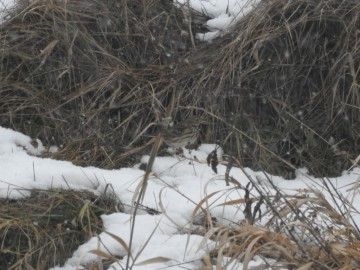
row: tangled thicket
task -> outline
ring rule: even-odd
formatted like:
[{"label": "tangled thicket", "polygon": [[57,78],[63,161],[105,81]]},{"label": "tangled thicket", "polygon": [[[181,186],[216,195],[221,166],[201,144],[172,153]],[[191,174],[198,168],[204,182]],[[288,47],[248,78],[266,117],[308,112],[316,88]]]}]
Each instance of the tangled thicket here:
[{"label": "tangled thicket", "polygon": [[78,164],[111,167],[119,166],[120,162],[141,151],[152,138],[140,136],[144,130],[154,130],[153,122],[164,114],[164,105],[171,94],[157,85],[169,83],[174,73],[172,64],[193,45],[188,30],[188,24],[183,22],[184,14],[168,1],[48,1],[38,0],[25,5],[20,4],[7,21],[0,26],[1,52],[0,83],[0,124],[20,130],[49,144],[63,145],[62,149],[54,155],[61,158],[69,159]]},{"label": "tangled thicket", "polygon": [[232,30],[208,44],[200,45],[192,36],[200,26],[191,24],[190,16],[200,16],[176,7],[168,1],[50,1],[38,0],[18,7],[0,27],[1,53],[0,80],[0,125],[14,128],[41,139],[48,144],[63,145],[55,156],[68,159],[78,164],[99,166],[111,168],[142,153],[151,142],[161,118],[170,117],[176,121],[183,121],[192,116],[208,120],[204,128],[206,141],[212,143],[218,140],[228,152],[239,157],[244,165],[291,177],[294,167],[305,166],[314,174],[332,176],[351,166],[359,152],[360,135],[359,52],[360,4],[355,0],[342,1],[334,0],[285,0],[263,1],[249,14],[240,20]]},{"label": "tangled thicket", "polygon": [[360,151],[360,95],[359,88],[360,58],[359,21],[360,1],[275,0],[277,1],[263,1],[253,12],[243,19],[227,34],[200,50],[192,59],[190,71],[179,79],[178,85],[182,85],[191,92],[196,93],[198,107],[204,108],[212,113],[214,120],[208,131],[209,136],[224,140],[227,150],[240,157],[244,164],[271,172],[284,174],[292,167],[307,167],[311,173],[320,176],[333,176],[350,167]]}]

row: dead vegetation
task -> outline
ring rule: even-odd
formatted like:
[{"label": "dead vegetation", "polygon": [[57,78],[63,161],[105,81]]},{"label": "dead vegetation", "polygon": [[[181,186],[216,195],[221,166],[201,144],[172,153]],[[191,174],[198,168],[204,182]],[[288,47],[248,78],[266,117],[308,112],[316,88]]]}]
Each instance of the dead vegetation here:
[{"label": "dead vegetation", "polygon": [[[360,265],[360,230],[354,217],[358,212],[351,203],[352,199],[341,194],[329,179],[323,179],[320,185],[324,188],[322,192],[313,188],[299,190],[293,195],[285,194],[275,186],[270,177],[265,172],[263,178],[254,179],[243,170],[249,182],[246,186],[242,186],[236,179],[231,178],[231,183],[235,186],[234,190],[243,190],[244,197],[234,200],[230,200],[220,205],[207,203],[214,194],[213,193],[202,199],[193,211],[193,217],[205,214],[206,221],[203,226],[203,248],[206,248],[207,240],[212,240],[216,242],[216,247],[202,261],[211,269],[212,264],[223,269],[238,269],[241,264],[242,269],[358,269]],[[221,226],[211,215],[212,210],[218,207],[236,207],[244,213],[244,220],[233,221],[233,226]],[[258,262],[258,266],[250,266],[253,260]],[[210,205],[204,210],[204,205]],[[199,232],[198,227],[194,232]],[[239,165],[239,161],[234,162]]]},{"label": "dead vegetation", "polygon": [[0,122],[2,126],[10,127],[42,140],[49,145],[62,145],[61,150],[53,156],[73,161],[77,164],[86,165],[94,165],[110,168],[116,167],[125,160],[129,160],[151,143],[155,123],[175,110],[176,105],[171,93],[158,86],[171,83],[175,71],[173,66],[192,44],[188,30],[188,24],[183,24],[183,14],[168,1],[48,1],[38,0],[18,7],[0,27],[1,53],[0,80]]},{"label": "dead vegetation", "polygon": [[208,141],[220,140],[225,147],[225,151],[240,158],[244,166],[248,166],[292,178],[291,166],[308,168],[311,174],[318,176],[337,176],[342,170],[350,168],[360,151],[360,95],[359,89],[360,67],[359,32],[360,22],[359,17],[360,5],[358,1],[276,0],[278,1],[264,1],[247,16],[241,20],[229,33],[200,48],[196,54],[191,55],[189,64],[185,67],[188,71],[178,75],[178,88],[194,93],[193,100],[198,108],[204,109],[211,113],[207,134]]},{"label": "dead vegetation", "polygon": [[219,141],[229,154],[237,155],[244,165],[292,178],[294,167],[306,167],[316,176],[334,176],[353,165],[359,152],[360,97],[359,92],[359,4],[357,0],[344,1],[286,0],[264,1],[228,33],[209,44],[199,45],[193,35],[200,25],[191,25],[190,16],[200,16],[175,7],[168,1],[50,1],[37,0],[26,4],[20,1],[18,6],[0,27],[1,53],[0,80],[0,124],[41,139],[48,145],[62,145],[60,151],[53,155],[83,165],[94,165],[111,168],[133,161],[138,154],[148,151],[162,119],[169,118],[176,122],[186,122],[188,118],[201,117],[207,119],[205,141],[212,143]]},{"label": "dead vegetation", "polygon": [[20,190],[24,194],[30,192],[30,196],[18,200],[0,199],[0,233],[1,237],[0,250],[0,269],[48,269],[57,265],[62,265],[80,245],[102,231],[102,223],[99,215],[112,213],[116,211],[117,204],[115,199],[110,196],[97,196],[87,191],[53,190]]}]

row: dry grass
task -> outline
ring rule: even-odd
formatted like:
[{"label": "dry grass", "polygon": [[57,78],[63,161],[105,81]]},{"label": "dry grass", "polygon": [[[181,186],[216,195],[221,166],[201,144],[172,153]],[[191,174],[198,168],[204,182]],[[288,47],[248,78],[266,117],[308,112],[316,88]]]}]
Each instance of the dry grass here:
[{"label": "dry grass", "polygon": [[50,1],[37,0],[20,6],[9,16],[9,20],[0,25],[1,54],[0,77],[0,124],[23,132],[33,137],[39,138],[49,145],[62,145],[60,151],[53,156],[69,160],[81,165],[95,165],[108,168],[117,167],[126,160],[131,161],[152,142],[158,123],[165,117],[173,117],[178,97],[158,86],[165,84],[172,84],[175,70],[173,65],[193,44],[187,32],[188,25],[183,22],[184,15],[168,1]]},{"label": "dry grass", "polygon": [[[208,265],[217,265],[218,269],[236,269],[241,264],[244,269],[358,269],[360,265],[360,230],[353,217],[359,211],[350,203],[351,199],[341,195],[328,179],[324,179],[320,185],[324,187],[324,192],[311,188],[300,190],[295,194],[291,195],[285,194],[274,185],[270,177],[264,173],[265,182],[261,179],[254,179],[247,174],[249,184],[245,187],[240,185],[234,178],[231,182],[236,185],[235,189],[244,191],[244,197],[221,204],[222,207],[238,207],[239,211],[243,211],[245,217],[243,221],[234,221],[231,227],[221,226],[211,217],[212,208],[220,205],[213,205],[205,210],[207,214],[207,224],[203,229],[204,238],[203,243],[205,249],[208,239],[215,240],[216,248],[209,253],[208,258],[204,258],[204,263]],[[202,205],[207,203],[213,193],[202,200],[194,210],[194,217],[199,213]],[[249,263],[254,259],[262,264],[252,268]],[[198,228],[193,233],[199,233]]]},{"label": "dry grass", "polygon": [[167,1],[51,1],[36,0],[29,3],[19,1],[18,7],[0,27],[1,54],[0,77],[0,124],[39,138],[48,145],[62,145],[60,151],[52,156],[69,160],[77,164],[113,168],[136,160],[137,156],[149,150],[163,119],[169,118],[176,122],[186,122],[188,118],[200,117],[208,122],[204,125],[205,142],[220,141],[227,152],[238,157],[244,165],[293,178],[293,167],[306,167],[316,176],[334,176],[353,165],[359,152],[360,121],[358,16],[360,7],[357,0],[344,1],[286,0],[264,1],[247,16],[242,19],[229,33],[201,47],[192,36],[200,27],[190,22],[197,22],[200,15],[187,12],[185,7],[179,9]]},{"label": "dry grass", "polygon": [[0,233],[1,237],[0,250],[0,269],[47,269],[64,263],[80,245],[103,230],[100,215],[110,213],[116,211],[117,204],[115,199],[108,196],[97,196],[89,192],[58,190],[31,190],[31,196],[18,200],[0,199]]},{"label": "dry grass", "polygon": [[[206,110],[210,116],[207,137],[209,141],[220,140],[228,153],[235,155],[242,160],[243,165],[292,178],[293,174],[291,166],[302,167],[306,167],[316,176],[334,176],[351,167],[359,152],[360,128],[360,97],[359,93],[360,69],[360,45],[358,36],[360,3],[356,0],[344,1],[332,0],[328,1],[308,0],[277,0],[263,2],[242,20],[228,33],[201,48],[195,53],[188,57],[189,61],[178,74],[178,88],[193,93],[192,100],[199,109]],[[285,160],[292,166],[284,163],[281,159]]]}]

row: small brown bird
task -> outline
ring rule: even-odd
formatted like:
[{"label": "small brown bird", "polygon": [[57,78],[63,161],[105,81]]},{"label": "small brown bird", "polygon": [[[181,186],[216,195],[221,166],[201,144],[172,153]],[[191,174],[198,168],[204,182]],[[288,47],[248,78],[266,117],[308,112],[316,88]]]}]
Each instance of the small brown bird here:
[{"label": "small brown bird", "polygon": [[194,119],[188,119],[174,125],[169,125],[163,128],[162,133],[165,144],[174,149],[178,149],[182,147],[191,147],[197,144],[199,140],[200,136],[200,127],[201,121]]}]

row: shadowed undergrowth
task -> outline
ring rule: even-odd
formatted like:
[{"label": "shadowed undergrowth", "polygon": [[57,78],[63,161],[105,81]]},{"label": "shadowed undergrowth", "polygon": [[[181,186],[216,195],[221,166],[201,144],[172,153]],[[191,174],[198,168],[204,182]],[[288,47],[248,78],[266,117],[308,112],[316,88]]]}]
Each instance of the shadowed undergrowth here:
[{"label": "shadowed undergrowth", "polygon": [[102,231],[102,223],[100,215],[112,213],[116,211],[117,204],[115,198],[108,196],[97,196],[92,193],[83,191],[49,190],[19,190],[25,194],[30,193],[30,196],[19,200],[0,199],[0,233],[1,237],[0,250],[0,269],[48,269],[57,265],[62,265],[80,245],[88,240]]}]

